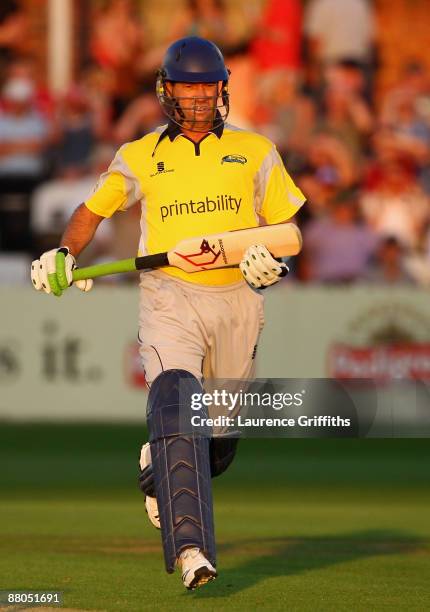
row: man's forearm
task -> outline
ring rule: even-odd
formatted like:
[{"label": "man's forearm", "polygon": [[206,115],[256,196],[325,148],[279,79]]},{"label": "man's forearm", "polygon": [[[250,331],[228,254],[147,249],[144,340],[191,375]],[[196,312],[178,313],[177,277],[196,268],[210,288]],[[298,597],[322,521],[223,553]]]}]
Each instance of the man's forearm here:
[{"label": "man's forearm", "polygon": [[61,245],[67,246],[70,252],[73,256],[77,257],[85,247],[89,244],[93,237],[98,226],[104,217],[97,215],[88,209],[85,204],[81,204],[74,212],[69,222],[61,239]]}]

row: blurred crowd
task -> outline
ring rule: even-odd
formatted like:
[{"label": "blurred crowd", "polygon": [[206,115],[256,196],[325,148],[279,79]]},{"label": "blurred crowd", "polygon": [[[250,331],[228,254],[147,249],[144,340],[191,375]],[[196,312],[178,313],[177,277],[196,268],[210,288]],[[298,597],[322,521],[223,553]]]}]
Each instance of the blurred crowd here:
[{"label": "blurred crowd", "polygon": [[[18,50],[27,25],[19,2],[5,2],[0,12],[0,252],[34,255],[55,246],[73,209],[87,198],[120,144],[140,137],[164,121],[154,93],[154,75],[168,44],[179,37],[194,34],[209,38],[221,47],[231,72],[231,122],[268,136],[275,142],[287,168],[309,200],[296,219],[304,235],[304,252],[293,264],[292,277],[299,282],[401,284],[428,284],[430,280],[430,74],[418,57],[406,62],[394,86],[381,93],[378,88],[378,32],[371,0],[271,0],[235,3],[233,9],[226,0],[184,0],[181,9],[159,17],[154,28],[137,1],[110,0],[92,5],[87,44],[71,87],[63,95],[54,95],[36,69],[33,57]],[[84,254],[83,262],[131,256],[137,243],[139,211],[136,207],[102,224],[90,249]]]}]

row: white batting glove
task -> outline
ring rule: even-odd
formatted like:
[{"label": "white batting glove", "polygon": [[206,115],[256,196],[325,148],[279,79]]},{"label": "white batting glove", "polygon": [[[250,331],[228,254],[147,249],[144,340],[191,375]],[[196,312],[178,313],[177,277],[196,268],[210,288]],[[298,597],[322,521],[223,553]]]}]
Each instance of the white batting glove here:
[{"label": "white batting glove", "polygon": [[255,245],[248,248],[245,252],[239,267],[246,281],[254,288],[260,288],[269,286],[277,282],[290,271],[285,263],[278,262],[270,253],[266,247],[262,245]]},{"label": "white batting glove", "polygon": [[51,250],[42,254],[39,259],[33,261],[31,267],[31,278],[33,285],[36,290],[42,290],[48,294],[52,293],[56,296],[61,296],[64,290],[73,284],[81,290],[85,292],[89,291],[93,285],[93,279],[77,281],[73,283],[72,273],[76,266],[75,258],[69,252],[68,246]]}]

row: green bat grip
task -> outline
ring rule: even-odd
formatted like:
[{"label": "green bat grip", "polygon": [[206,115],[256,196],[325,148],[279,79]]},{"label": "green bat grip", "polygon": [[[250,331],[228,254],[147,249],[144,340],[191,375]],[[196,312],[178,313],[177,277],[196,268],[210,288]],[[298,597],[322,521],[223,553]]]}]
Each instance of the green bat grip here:
[{"label": "green bat grip", "polygon": [[143,256],[136,258],[122,260],[75,269],[73,272],[73,281],[90,279],[102,276],[113,274],[130,272],[138,270],[151,269],[169,265],[168,253],[158,253],[158,254]]},{"label": "green bat grip", "polygon": [[136,270],[136,261],[133,257],[129,259],[121,260],[104,264],[99,264],[82,268],[75,269],[73,272],[73,281],[84,280],[112,274],[122,273],[134,271]]}]

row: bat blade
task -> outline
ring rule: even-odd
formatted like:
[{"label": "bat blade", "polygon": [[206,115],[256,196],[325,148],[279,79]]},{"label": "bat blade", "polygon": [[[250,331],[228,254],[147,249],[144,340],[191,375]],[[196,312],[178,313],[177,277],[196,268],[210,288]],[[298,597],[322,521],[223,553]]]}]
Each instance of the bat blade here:
[{"label": "bat blade", "polygon": [[196,238],[186,239],[178,243],[168,254],[169,264],[188,272],[193,272],[220,268],[239,264],[246,249],[253,245],[265,245],[274,257],[280,257],[297,255],[301,251],[302,242],[301,233],[297,226],[291,223],[284,223],[221,233]]},{"label": "bat blade", "polygon": [[73,273],[73,281],[81,280],[114,274],[142,270],[156,269],[170,265],[180,268],[188,272],[194,272],[238,265],[241,260],[246,249],[253,245],[265,245],[275,257],[291,256],[299,253],[302,245],[300,230],[292,223],[286,223],[221,233],[181,241],[171,251],[111,262],[75,269]]}]

